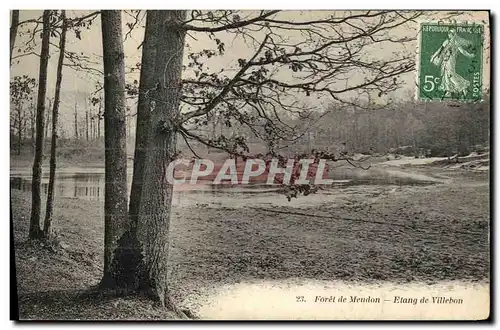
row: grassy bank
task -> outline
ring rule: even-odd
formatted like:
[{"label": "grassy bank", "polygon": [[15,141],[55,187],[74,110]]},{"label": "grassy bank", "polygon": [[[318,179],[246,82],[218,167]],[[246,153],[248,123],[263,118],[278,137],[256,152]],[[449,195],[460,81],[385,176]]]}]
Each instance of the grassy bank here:
[{"label": "grassy bank", "polygon": [[[360,185],[344,203],[328,204],[298,210],[290,207],[234,208],[202,204],[174,209],[172,216],[170,286],[176,302],[197,312],[203,305],[209,303],[215,289],[226,284],[251,282],[262,279],[284,282],[292,278],[350,282],[355,283],[431,283],[454,280],[470,282],[487,282],[489,275],[489,190],[487,176],[477,174],[466,177],[459,175],[448,183],[428,186],[396,187],[389,194],[387,187],[373,194],[378,196],[370,199],[356,197],[365,189]],[[102,300],[88,295],[88,289],[97,284],[101,276],[104,222],[103,203],[72,199],[58,199],[55,203],[55,226],[59,233],[60,249],[27,242],[30,205],[30,194],[12,191],[13,218],[20,315],[22,319],[169,319],[172,315],[150,302],[137,298]]]}]

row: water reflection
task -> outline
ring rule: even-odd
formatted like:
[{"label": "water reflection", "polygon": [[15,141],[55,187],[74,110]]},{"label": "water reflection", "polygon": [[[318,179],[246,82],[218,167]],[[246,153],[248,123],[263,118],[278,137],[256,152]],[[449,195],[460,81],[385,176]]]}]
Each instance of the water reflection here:
[{"label": "water reflection", "polygon": [[[104,201],[104,193],[105,177],[104,173],[75,173],[73,174],[57,174],[55,184],[55,196],[59,198],[75,198],[96,201]],[[275,186],[254,184],[246,186],[235,186],[228,184],[213,185],[206,181],[200,180],[198,183],[193,185],[188,183],[174,186],[174,204],[179,204],[182,196],[187,194],[206,195],[215,196],[221,193],[257,193],[275,192],[278,188]],[[11,189],[19,190],[27,192],[31,192],[32,186],[31,177],[27,176],[13,176],[10,180]],[[42,194],[47,194],[48,190],[49,180],[48,175],[42,176],[41,189]],[[128,182],[128,193],[130,193],[132,179],[129,175]]]},{"label": "water reflection", "polygon": [[[54,193],[56,197],[77,198],[81,198],[89,200],[95,200],[99,201],[103,198],[104,186],[104,175],[100,174],[84,173],[86,174],[62,175],[57,175],[56,177]],[[31,178],[25,177],[11,177],[10,181],[11,189],[21,190],[27,192],[31,191],[32,187]],[[49,184],[48,177],[42,177],[41,187],[41,191],[43,194],[47,194]]]},{"label": "water reflection", "polygon": [[[256,183],[244,185],[233,185],[226,183],[215,185],[208,181],[199,180],[196,184],[185,183],[174,186],[173,205],[203,203],[217,199],[217,197],[234,198],[246,201],[251,197],[255,199],[256,194],[267,200],[272,194],[278,195],[279,186]],[[70,173],[56,173],[55,196],[59,198],[76,198],[97,201],[104,201],[104,193],[105,177],[104,173],[74,172]],[[349,179],[345,178],[343,173],[335,173],[333,183],[327,190],[336,191],[340,188],[345,188],[358,185],[411,185],[432,184],[440,180],[418,173],[410,173],[392,170],[388,171],[367,172],[357,176],[351,175]],[[11,175],[11,188],[29,192],[32,187],[30,174]],[[46,195],[48,191],[48,173],[44,173],[42,177],[41,192]],[[127,180],[128,184],[128,193],[130,193],[132,177],[130,172]]]}]

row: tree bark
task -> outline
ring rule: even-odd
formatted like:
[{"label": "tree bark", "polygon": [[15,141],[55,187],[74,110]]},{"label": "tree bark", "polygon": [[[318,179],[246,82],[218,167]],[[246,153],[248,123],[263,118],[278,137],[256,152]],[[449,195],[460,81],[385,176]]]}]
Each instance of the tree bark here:
[{"label": "tree bark", "polygon": [[92,113],[92,109],[89,116],[90,126],[90,140],[92,141],[94,138],[94,118]]},{"label": "tree bark", "polygon": [[141,64],[141,72],[139,86],[139,95],[137,112],[135,150],[134,154],[133,173],[129,206],[129,215],[132,221],[136,226],[142,191],[142,187],[147,149],[149,141],[150,109],[150,102],[149,93],[154,87],[155,73],[156,46],[158,23],[158,12],[150,9],[147,13],[146,25],[143,44]]},{"label": "tree bark", "polygon": [[77,109],[77,103],[75,100],[74,113],[74,121],[75,135],[75,139],[78,140],[79,138],[78,130],[78,126]]},{"label": "tree bark", "polygon": [[34,150],[35,144],[35,131],[36,113],[36,108],[35,104],[32,104],[30,107],[30,121],[31,137],[31,141],[32,147]]},{"label": "tree bark", "polygon": [[17,154],[19,155],[21,154],[22,140],[22,109],[21,105],[19,105],[17,106],[18,126],[18,147]]},{"label": "tree bark", "polygon": [[99,140],[101,136],[101,112],[102,108],[101,99],[99,102],[99,108],[97,116],[97,134]]},{"label": "tree bark", "polygon": [[12,59],[17,33],[19,21],[19,10],[12,10],[11,22],[10,33],[10,66],[12,63]]},{"label": "tree bark", "polygon": [[88,109],[86,109],[85,116],[85,126],[86,136],[86,140],[89,141],[89,113]]},{"label": "tree bark", "polygon": [[155,102],[150,101],[150,131],[150,138],[143,183],[142,200],[147,202],[140,203],[140,209],[138,227],[138,236],[143,248],[145,268],[144,274],[145,278],[144,283],[151,295],[169,308],[176,310],[169,297],[167,285],[167,263],[169,240],[169,231],[173,186],[167,181],[166,170],[169,163],[176,158],[176,120],[179,113],[179,108],[181,93],[181,82],[183,55],[186,31],[182,27],[182,23],[185,19],[186,11],[160,11],[160,26],[157,43],[157,49],[155,65],[155,89],[152,93],[152,98]]},{"label": "tree bark", "polygon": [[36,121],[36,140],[35,153],[33,165],[32,184],[32,205],[30,222],[29,237],[32,239],[39,238],[41,233],[40,224],[40,218],[41,198],[40,194],[42,165],[43,157],[44,119],[47,77],[47,69],[49,53],[50,25],[50,10],[44,10],[43,15],[43,24],[42,41],[39,72]]},{"label": "tree bark", "polygon": [[101,287],[106,288],[113,288],[117,286],[116,280],[120,271],[112,262],[118,245],[118,240],[127,229],[127,198],[126,169],[127,165],[126,156],[126,137],[125,114],[126,109],[125,96],[125,75],[121,15],[121,10],[104,10],[101,14],[103,43],[104,77],[105,108],[104,112],[105,138],[105,234],[104,259],[104,272]]},{"label": "tree bark", "polygon": [[65,10],[62,10],[61,17],[63,22],[59,46],[60,50],[57,68],[57,73],[56,84],[52,116],[52,130],[51,143],[50,166],[50,172],[46,208],[46,214],[45,216],[43,233],[45,238],[49,238],[51,231],[51,227],[53,212],[54,186],[55,182],[56,162],[56,144],[57,136],[58,112],[60,101],[60,94],[62,79],[63,61],[64,63],[67,24]]},{"label": "tree bark", "polygon": [[[149,91],[147,95],[142,95],[141,122],[137,134],[148,130],[146,137],[141,136],[138,149],[139,155],[134,161],[143,162],[143,174],[140,176],[140,169],[135,168],[136,189],[141,189],[138,179],[142,181],[142,189],[137,192],[139,199],[135,199],[135,207],[139,206],[139,216],[134,219],[130,216],[128,224],[123,219],[123,207],[114,211],[119,212],[119,217],[110,218],[106,208],[105,223],[105,275],[101,284],[101,288],[111,288],[127,293],[132,293],[142,291],[183,318],[192,314],[188,311],[180,311],[171,300],[167,286],[167,266],[170,217],[173,187],[167,180],[166,169],[168,165],[176,156],[176,131],[174,122],[179,113],[183,54],[185,41],[185,31],[180,27],[185,18],[185,11],[158,11],[152,15],[148,14],[149,31],[154,29],[151,33],[163,37],[157,39],[154,65],[148,62],[154,60],[148,50],[143,50],[148,54],[142,61],[146,64],[141,73],[141,92]],[[103,35],[112,35],[106,29],[106,24],[103,24]],[[124,78],[121,87],[109,88],[115,91],[124,89]],[[112,47],[104,42],[104,47],[109,53]],[[104,61],[111,61],[110,56],[104,53]],[[121,164],[126,164],[124,148],[122,158]],[[105,137],[106,143],[109,129],[105,125]],[[152,19],[157,20],[156,28],[152,27]],[[105,191],[105,203],[111,192]],[[113,174],[112,180],[116,182],[120,178]],[[106,113],[108,110],[108,97],[106,93]],[[119,204],[123,205],[123,198],[120,194]],[[112,76],[105,70],[105,77]],[[126,129],[122,127],[122,138]],[[103,23],[107,14],[103,13]],[[105,92],[109,90],[105,83]],[[116,128],[116,124],[108,126]],[[149,50],[150,45],[144,45]],[[123,125],[125,118],[121,117]],[[116,242],[115,237],[120,237]]]},{"label": "tree bark", "polygon": [[89,138],[89,110],[87,100],[85,102],[85,138],[88,142]]},{"label": "tree bark", "polygon": [[50,110],[52,107],[52,102],[50,98],[48,101],[48,107],[49,111],[47,111],[47,115],[45,123],[45,132],[44,134],[46,140],[48,138],[49,126],[50,120],[51,122]]}]

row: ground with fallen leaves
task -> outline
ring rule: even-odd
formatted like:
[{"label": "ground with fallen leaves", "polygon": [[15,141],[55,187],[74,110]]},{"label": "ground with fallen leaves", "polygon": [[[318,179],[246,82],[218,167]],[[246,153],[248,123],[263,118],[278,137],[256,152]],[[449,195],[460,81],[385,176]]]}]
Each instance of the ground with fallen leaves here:
[{"label": "ground with fallen leaves", "polygon": [[[439,281],[456,280],[475,282],[489,282],[489,224],[490,218],[488,173],[441,169],[440,175],[447,180],[424,185],[360,185],[320,192],[318,196],[300,197],[297,203],[307,204],[308,199],[320,198],[321,202],[309,207],[293,207],[294,199],[288,206],[265,204],[248,207],[203,203],[174,208],[172,216],[170,286],[174,299],[180,306],[189,308],[196,313],[205,304],[209,303],[213,292],[222,285],[262,279],[284,281],[291,278],[370,283],[383,282],[400,283],[419,282],[432,284]],[[174,316],[151,301],[137,297],[113,299],[98,299],[88,291],[99,282],[102,270],[103,236],[104,226],[103,203],[64,198],[55,200],[54,225],[58,233],[57,245],[27,241],[31,195],[13,189],[11,193],[20,319],[170,319]],[[268,192],[268,201],[286,198]],[[244,198],[251,200],[253,195],[247,194]],[[414,170],[427,172],[427,168]]]}]

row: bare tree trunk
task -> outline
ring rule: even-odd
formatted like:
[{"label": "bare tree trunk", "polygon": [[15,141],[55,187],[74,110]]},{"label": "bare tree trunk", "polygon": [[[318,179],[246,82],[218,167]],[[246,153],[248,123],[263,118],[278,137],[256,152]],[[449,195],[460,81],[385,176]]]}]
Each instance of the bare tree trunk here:
[{"label": "bare tree trunk", "polygon": [[94,126],[93,128],[94,119],[92,115],[92,113],[90,113],[90,121],[89,119],[90,123],[90,140],[93,140],[94,138]]},{"label": "bare tree trunk", "polygon": [[59,46],[60,50],[57,71],[56,85],[53,108],[52,115],[52,130],[51,143],[50,166],[50,172],[46,208],[46,214],[45,216],[43,233],[45,238],[49,238],[51,231],[51,226],[53,211],[54,190],[56,166],[56,145],[57,135],[58,111],[60,100],[60,94],[62,79],[62,71],[63,67],[67,25],[65,10],[62,10],[61,17],[63,21],[62,29]]},{"label": "bare tree trunk", "polygon": [[148,203],[140,203],[138,236],[143,248],[145,267],[145,279],[144,283],[152,296],[168,307],[176,310],[170,299],[167,286],[167,259],[168,255],[170,220],[173,186],[168,182],[165,174],[167,166],[176,156],[176,135],[175,121],[179,113],[179,108],[181,93],[181,82],[183,55],[186,32],[181,27],[186,15],[186,11],[160,11],[160,27],[158,35],[157,48],[155,67],[155,79],[158,83],[156,88],[153,92],[152,98],[156,100],[154,108],[151,112],[150,140],[145,168],[142,199]]},{"label": "bare tree trunk", "polygon": [[[85,117],[85,128],[86,136],[86,140],[89,141],[89,112],[87,108],[86,108]],[[87,105],[85,106],[87,107]]]},{"label": "bare tree trunk", "polygon": [[52,102],[50,98],[48,101],[48,107],[49,111],[47,111],[47,115],[45,123],[45,132],[44,134],[46,140],[48,138],[49,126],[50,120],[51,122],[50,110],[52,107]]},{"label": "bare tree trunk", "polygon": [[130,197],[129,211],[129,215],[132,221],[136,224],[141,198],[146,155],[149,140],[150,102],[148,96],[148,92],[154,87],[155,71],[156,46],[158,23],[158,12],[153,10],[148,10],[147,16],[145,32],[142,52],[141,67],[141,72],[139,86],[139,97],[137,110],[136,129],[136,134],[132,181]]},{"label": "bare tree trunk", "polygon": [[78,130],[78,126],[77,109],[77,103],[75,100],[74,113],[74,120],[75,136],[76,140],[80,139],[79,138]]},{"label": "bare tree trunk", "polygon": [[97,136],[99,140],[101,136],[101,111],[102,107],[101,105],[101,101],[99,101],[99,108],[97,118]]},{"label": "bare tree trunk", "polygon": [[12,10],[11,22],[10,33],[10,66],[12,63],[13,51],[14,49],[17,33],[19,21],[19,10]]},{"label": "bare tree trunk", "polygon": [[84,118],[79,121],[79,136],[81,139],[85,139],[85,134],[86,129],[85,124],[85,118]]},{"label": "bare tree trunk", "polygon": [[116,280],[120,273],[119,265],[112,263],[118,244],[118,240],[127,229],[127,198],[126,169],[127,165],[126,156],[126,137],[125,114],[126,109],[125,96],[125,78],[121,15],[121,10],[104,10],[101,14],[103,45],[104,73],[105,108],[104,114],[105,134],[105,234],[104,261],[104,272],[101,284],[102,288],[113,288],[117,286]]},{"label": "bare tree trunk", "polygon": [[30,109],[30,119],[31,137],[31,141],[33,149],[34,149],[35,145],[35,131],[36,113],[36,106],[33,104]]},{"label": "bare tree trunk", "polygon": [[[122,215],[124,210],[122,193],[126,192],[125,181],[114,172],[109,172],[113,180],[106,179],[106,187],[119,182],[124,184],[120,188],[105,191],[105,204],[108,198],[113,198],[114,204],[110,203],[109,208],[114,207],[113,213],[105,206],[105,274],[100,286],[129,292],[144,291],[152,298],[158,300],[166,307],[176,312],[179,317],[186,317],[184,313],[178,310],[171,300],[167,287],[167,265],[170,216],[173,187],[167,180],[165,173],[167,165],[176,157],[176,131],[174,123],[179,111],[183,54],[186,32],[180,27],[186,16],[185,11],[161,11],[156,13],[158,22],[156,36],[163,35],[158,41],[154,70],[154,80],[159,82],[155,90],[150,90],[151,100],[145,100],[143,111],[147,110],[150,114],[149,139],[145,139],[141,149],[145,162],[141,200],[146,201],[139,204],[139,216],[137,220],[126,222]],[[104,86],[107,92],[124,90],[123,61],[120,24],[111,25],[106,23],[109,12],[103,11],[103,26],[105,67],[121,63],[120,78],[120,86]],[[108,137],[110,129],[118,127],[117,123],[109,121],[108,111],[120,109],[120,147],[110,148],[106,145],[107,156],[109,150],[120,150],[121,154],[108,159],[115,161],[120,157],[123,168],[123,178],[125,178],[126,159],[125,148],[125,119],[124,115],[125,103],[113,108],[106,93],[105,137],[106,143],[112,142]],[[114,34],[118,44],[115,49],[105,40]],[[111,80],[117,78],[105,69],[105,78]],[[149,77],[141,78],[144,86],[149,86]],[[106,163],[106,176],[111,165]],[[114,141],[114,146],[118,146],[118,141]],[[146,127],[148,122],[142,122]]]},{"label": "bare tree trunk", "polygon": [[29,237],[32,239],[37,238],[41,235],[40,222],[40,217],[41,199],[40,192],[43,155],[44,112],[45,108],[46,89],[47,77],[47,69],[49,53],[50,25],[50,10],[44,10],[43,15],[43,24],[42,41],[39,72],[37,105],[36,128],[36,145],[33,165],[32,186],[32,205],[30,222]]},{"label": "bare tree trunk", "polygon": [[127,110],[126,115],[126,136],[128,137],[130,134],[130,112],[131,111]]},{"label": "bare tree trunk", "polygon": [[92,110],[91,125],[92,123],[92,139],[95,140],[97,139],[97,124],[98,118],[97,114],[94,114]]},{"label": "bare tree trunk", "polygon": [[17,154],[19,155],[21,154],[22,140],[22,108],[19,104],[17,107],[17,115],[18,123],[17,121],[18,127],[18,147]]}]

